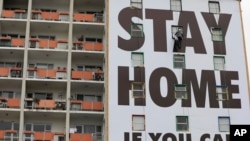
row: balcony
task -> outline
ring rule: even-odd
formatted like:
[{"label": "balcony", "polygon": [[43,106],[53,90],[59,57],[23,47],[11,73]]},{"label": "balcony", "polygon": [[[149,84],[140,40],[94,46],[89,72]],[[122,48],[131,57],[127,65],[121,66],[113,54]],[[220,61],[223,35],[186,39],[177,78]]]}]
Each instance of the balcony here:
[{"label": "balcony", "polygon": [[37,140],[48,141],[54,141],[54,137],[57,136],[63,136],[66,134],[62,132],[54,132],[48,131],[44,132],[38,131],[40,132],[36,131],[24,131],[24,135],[31,135],[35,141]]},{"label": "balcony", "polygon": [[103,81],[104,79],[104,72],[102,71],[72,71],[72,73],[71,78],[75,80],[88,80]]},{"label": "balcony", "polygon": [[69,21],[69,12],[63,11],[58,12],[50,11],[50,12],[39,10],[32,10],[32,14],[31,18],[34,20],[41,20],[56,21]]},{"label": "balcony", "polygon": [[30,38],[30,43],[29,47],[31,48],[46,49],[67,49],[67,47],[68,41],[66,40],[56,40],[44,39],[34,38]]},{"label": "balcony", "polygon": [[0,108],[20,108],[20,99],[16,98],[10,98],[0,97]]},{"label": "balcony", "polygon": [[26,19],[27,17],[27,11],[25,10],[19,9],[15,9],[17,10],[3,10],[2,13],[2,18],[6,18],[19,19]]},{"label": "balcony", "polygon": [[14,130],[0,130],[0,140],[6,141],[9,140],[7,141],[11,140],[10,141],[14,140],[18,140],[18,132],[20,131]]},{"label": "balcony", "polygon": [[70,141],[82,141],[80,140],[85,141],[102,141],[102,135],[100,135],[96,133],[71,133],[70,136]]},{"label": "balcony", "polygon": [[32,68],[28,68],[27,73],[28,71],[28,77],[30,78],[45,79],[66,79],[67,75],[66,69],[65,67],[61,69],[59,66],[57,69],[52,69],[40,68],[34,67]]},{"label": "balcony", "polygon": [[92,51],[103,51],[103,43],[95,42],[88,42],[74,41],[73,44],[73,48],[71,49],[76,50]]},{"label": "balcony", "polygon": [[23,38],[12,38],[9,36],[7,37],[0,37],[0,46],[3,47],[22,47],[22,49],[25,45],[25,39]]},{"label": "balcony", "polygon": [[21,78],[22,76],[22,68],[20,67],[0,67],[0,77],[8,77],[17,78]]},{"label": "balcony", "polygon": [[71,100],[71,110],[76,110],[91,111],[103,111],[103,102],[95,101],[85,101],[75,100]]}]

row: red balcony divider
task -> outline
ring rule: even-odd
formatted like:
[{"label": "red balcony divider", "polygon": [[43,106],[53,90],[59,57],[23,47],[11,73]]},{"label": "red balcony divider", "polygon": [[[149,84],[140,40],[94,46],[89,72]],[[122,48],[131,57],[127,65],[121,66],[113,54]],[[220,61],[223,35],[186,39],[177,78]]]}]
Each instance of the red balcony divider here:
[{"label": "red balcony divider", "polygon": [[94,20],[94,14],[84,14],[84,21],[91,22],[95,21]]},{"label": "red balcony divider", "polygon": [[9,75],[10,70],[9,72],[10,68],[8,68],[0,67],[0,76],[4,77],[8,77]]},{"label": "red balcony divider", "polygon": [[51,20],[51,16],[50,12],[41,12],[41,19],[46,20]]},{"label": "red balcony divider", "polygon": [[82,73],[83,79],[88,80],[92,80],[93,78],[93,72],[87,71],[83,71]]},{"label": "red balcony divider", "polygon": [[102,43],[94,42],[84,42],[83,44],[84,50],[98,51],[102,51],[103,49],[103,44]]},{"label": "red balcony divider", "polygon": [[55,20],[58,21],[59,19],[60,13],[56,12],[52,12],[50,13],[51,15],[51,20]]},{"label": "red balcony divider", "polygon": [[103,109],[103,103],[101,102],[93,102],[93,110],[100,111],[104,110]]},{"label": "red balcony divider", "polygon": [[86,22],[84,21],[89,22],[93,22],[94,20],[94,14],[89,14],[75,13],[74,16],[74,21],[82,22]]},{"label": "red balcony divider", "polygon": [[0,130],[0,139],[4,139],[5,133],[5,131],[4,130]]},{"label": "red balcony divider", "polygon": [[70,141],[92,141],[92,134],[88,133],[71,133],[70,136]]},{"label": "red balcony divider", "polygon": [[56,104],[55,105],[55,100],[39,100],[38,104],[37,104],[36,108],[41,108],[50,109],[54,109]]},{"label": "red balcony divider", "polygon": [[34,132],[34,140],[40,140],[49,141],[53,141],[54,139],[54,133],[50,132]]},{"label": "red balcony divider", "polygon": [[7,102],[7,105],[6,106],[10,108],[20,108],[20,99],[14,98],[15,99],[11,99],[9,98]]},{"label": "red balcony divider", "polygon": [[55,40],[45,40],[47,39],[43,40],[45,39],[40,39],[39,42],[39,47],[42,48],[57,48],[57,46],[58,42]]},{"label": "red balcony divider", "polygon": [[37,69],[37,77],[40,78],[46,78],[47,74],[47,69]]},{"label": "red balcony divider", "polygon": [[5,18],[14,18],[15,13],[14,10],[3,10],[2,13],[2,17]]},{"label": "red balcony divider", "polygon": [[80,13],[75,13],[73,19],[74,17],[74,21],[83,21],[84,17],[84,15]]},{"label": "red balcony divider", "polygon": [[37,69],[37,77],[40,78],[56,78],[56,71],[58,70],[52,69]]},{"label": "red balcony divider", "polygon": [[72,71],[72,79],[82,79],[89,80],[93,80],[93,72],[87,71]]},{"label": "red balcony divider", "polygon": [[11,42],[11,46],[14,47],[24,47],[25,43],[24,39],[16,38],[12,38]]},{"label": "red balcony divider", "polygon": [[93,108],[93,102],[87,101],[83,101],[82,104],[82,110],[92,110]]}]

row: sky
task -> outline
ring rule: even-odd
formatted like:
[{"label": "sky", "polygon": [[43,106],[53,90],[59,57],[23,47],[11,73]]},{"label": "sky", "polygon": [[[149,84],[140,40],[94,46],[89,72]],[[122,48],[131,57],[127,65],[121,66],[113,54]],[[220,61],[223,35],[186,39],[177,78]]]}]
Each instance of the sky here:
[{"label": "sky", "polygon": [[[242,0],[241,2],[242,14],[243,18],[243,22],[245,37],[245,41],[247,50],[248,66],[249,71],[250,69],[250,0]],[[250,72],[249,73],[250,75]]]}]

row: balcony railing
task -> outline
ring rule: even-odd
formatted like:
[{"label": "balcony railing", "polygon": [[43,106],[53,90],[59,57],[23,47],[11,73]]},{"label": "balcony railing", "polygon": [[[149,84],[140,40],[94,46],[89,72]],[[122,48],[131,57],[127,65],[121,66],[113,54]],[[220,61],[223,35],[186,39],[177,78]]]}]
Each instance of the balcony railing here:
[{"label": "balcony railing", "polygon": [[78,50],[93,51],[103,51],[103,43],[95,42],[86,42],[76,41],[74,42],[73,43],[73,50]]},{"label": "balcony railing", "polygon": [[34,38],[30,38],[30,43],[29,47],[32,48],[47,49],[67,49],[67,45],[68,41],[66,40],[54,40],[44,39]]},{"label": "balcony railing", "polygon": [[0,140],[7,141],[8,141],[11,140],[9,141],[14,140],[18,140],[18,132],[20,131],[14,130],[0,130]]},{"label": "balcony railing", "polygon": [[32,19],[37,20],[42,20],[57,21],[69,21],[69,13],[64,11],[58,12],[47,12],[39,10],[32,10]]},{"label": "balcony railing", "polygon": [[18,9],[14,10],[3,10],[2,13],[2,18],[9,18],[22,19],[26,19],[27,17],[27,11],[25,10]]},{"label": "balcony railing", "polygon": [[54,136],[59,135],[59,136],[63,136],[66,134],[62,132],[56,132],[46,131],[47,132],[38,131],[40,132],[36,131],[25,131],[23,132],[25,135],[29,135],[32,136],[35,141],[39,140],[44,141],[54,141]]},{"label": "balcony railing", "polygon": [[85,101],[75,100],[71,100],[71,109],[74,110],[78,110],[93,111],[103,111],[103,102],[95,101]]},{"label": "balcony railing", "polygon": [[20,99],[16,98],[10,98],[0,97],[0,108],[20,108]]},{"label": "balcony railing", "polygon": [[81,80],[90,80],[103,81],[104,79],[104,72],[102,71],[72,71],[72,76],[71,74],[72,79]]},{"label": "balcony railing", "polygon": [[50,99],[52,100],[42,99],[38,100],[40,99],[30,98],[25,98],[25,108],[28,109],[39,109],[54,110],[65,110],[66,108],[66,100],[56,100]]},{"label": "balcony railing", "polygon": [[102,135],[100,135],[97,133],[71,133],[70,136],[70,141],[102,141]]},{"label": "balcony railing", "polygon": [[38,68],[34,67],[36,68],[28,68],[28,77],[31,78],[46,79],[66,79],[67,74],[66,72],[66,68],[60,69],[48,69]]},{"label": "balcony railing", "polygon": [[22,68],[20,67],[0,67],[0,77],[14,77],[21,78],[22,76]]},{"label": "balcony railing", "polygon": [[103,15],[104,14],[100,13],[97,12],[92,14],[82,13],[74,13],[73,18],[74,21],[77,22],[103,22]]},{"label": "balcony railing", "polygon": [[4,37],[0,37],[0,46],[5,47],[24,47],[25,45],[25,39],[23,38],[18,38]]}]

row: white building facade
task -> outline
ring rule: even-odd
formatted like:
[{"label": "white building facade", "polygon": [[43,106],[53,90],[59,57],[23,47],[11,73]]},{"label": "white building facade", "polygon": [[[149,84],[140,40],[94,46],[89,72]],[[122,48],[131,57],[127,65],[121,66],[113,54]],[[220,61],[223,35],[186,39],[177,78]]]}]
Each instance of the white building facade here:
[{"label": "white building facade", "polygon": [[[195,0],[157,0],[153,1],[147,0],[131,0],[123,1],[109,0],[109,43],[108,82],[109,86],[108,97],[109,112],[108,121],[108,140],[113,141],[117,140],[132,141],[164,141],[168,140],[175,141],[209,141],[207,140],[229,141],[229,127],[233,124],[250,124],[249,93],[249,87],[247,71],[247,67],[240,6],[240,1],[234,0],[209,0],[205,1]],[[178,40],[176,44],[181,43],[180,47],[175,48],[175,34],[179,28],[183,36],[183,40]]]},{"label": "white building facade", "polygon": [[[209,141],[229,141],[229,124],[250,124],[249,93],[249,86],[240,5],[240,1],[234,0],[210,0],[204,1],[194,0],[64,0],[0,0],[0,141],[144,141]],[[183,36],[178,39],[176,32]]]}]

